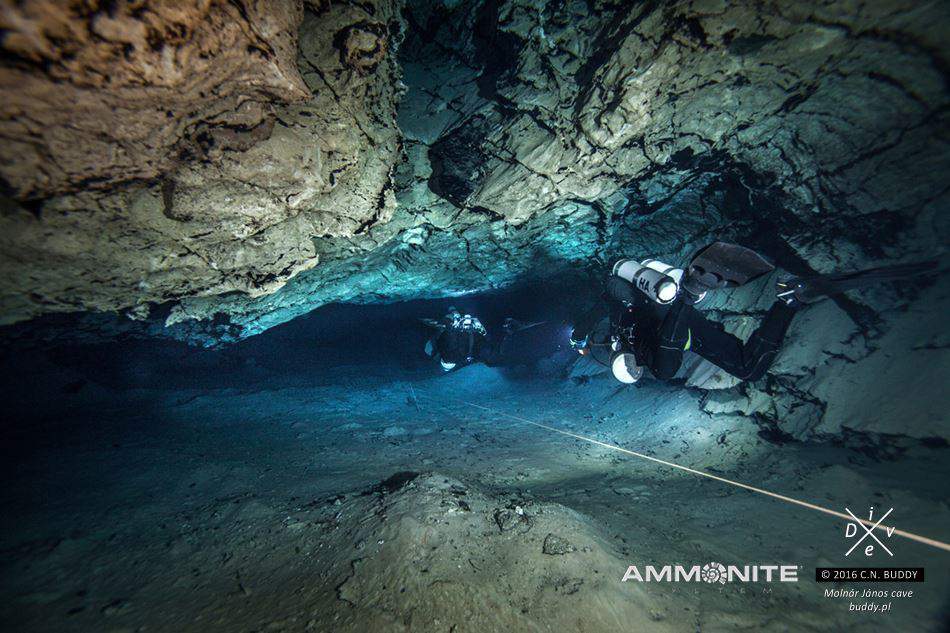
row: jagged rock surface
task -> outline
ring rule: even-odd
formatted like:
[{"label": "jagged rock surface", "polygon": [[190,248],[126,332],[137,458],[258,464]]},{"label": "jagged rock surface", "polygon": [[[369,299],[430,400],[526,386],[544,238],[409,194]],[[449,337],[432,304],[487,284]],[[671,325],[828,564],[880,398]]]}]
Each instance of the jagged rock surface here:
[{"label": "jagged rock surface", "polygon": [[[81,29],[108,22],[118,33],[147,32],[152,22],[192,19],[183,42],[156,40],[157,51],[133,42],[129,54],[115,61],[101,36],[75,60],[52,63],[49,76],[11,62],[3,68],[4,94],[10,96],[6,126],[27,126],[21,137],[44,130],[47,135],[32,145],[45,155],[60,142],[70,151],[25,161],[15,142],[4,149],[5,177],[20,200],[38,193],[77,190],[26,205],[4,199],[0,233],[3,277],[2,322],[9,322],[48,312],[130,309],[133,318],[144,318],[152,305],[194,296],[216,296],[237,292],[253,297],[273,292],[290,278],[320,261],[313,239],[326,236],[352,236],[388,219],[394,205],[389,176],[400,153],[394,117],[399,81],[389,21],[396,19],[394,2],[383,1],[362,6],[327,5],[306,13],[295,3],[202,3],[199,8],[130,9],[114,18],[104,14],[61,17],[62,26],[80,37],[94,37]],[[39,2],[5,10],[7,21],[26,14],[42,14],[5,38],[6,47],[17,45],[59,13]],[[43,103],[43,93],[57,90],[62,94],[27,117],[25,103]],[[72,83],[61,88],[55,73],[71,72]],[[103,88],[100,74],[117,77]],[[100,145],[85,142],[92,134]],[[111,159],[99,157],[99,146]]]},{"label": "jagged rock surface", "polygon": [[[73,331],[136,331],[208,345],[245,338],[331,301],[373,302],[478,292],[570,270],[594,280],[613,256],[655,256],[682,264],[694,248],[715,238],[743,240],[795,274],[932,258],[949,244],[948,52],[943,35],[950,20],[946,4],[905,1],[810,3],[702,1],[679,3],[485,1],[470,2],[380,1],[360,7],[312,2],[300,28],[298,66],[310,94],[289,106],[292,91],[272,95],[267,117],[254,127],[203,124],[215,142],[151,180],[62,195],[23,207],[7,201],[2,219],[3,318],[8,322],[51,311],[124,310],[141,324],[86,315],[72,325]],[[853,430],[855,435],[904,433],[894,426],[898,386],[915,383],[919,399],[938,403],[939,380],[914,381],[914,366],[947,363],[939,324],[926,317],[945,301],[945,286],[910,286],[816,305],[798,319],[785,353],[763,385],[736,385],[725,379],[704,406],[713,414],[754,416],[768,433],[782,420],[780,437],[807,438]],[[739,332],[748,332],[771,298],[766,284],[714,300],[711,310]],[[921,409],[912,436],[946,436]],[[852,385],[871,381],[885,387],[864,401]]]},{"label": "jagged rock surface", "polygon": [[3,3],[0,10],[5,62],[0,69],[0,89],[4,95],[0,129],[6,143],[0,174],[17,197],[35,199],[58,193],[102,189],[130,180],[149,179],[162,175],[191,154],[202,153],[213,143],[219,150],[254,143],[267,133],[255,127],[272,124],[269,104],[299,102],[309,97],[296,65],[296,33],[302,17],[302,6],[292,1],[231,3],[197,0],[169,3],[66,3],[48,0]]},{"label": "jagged rock surface", "polygon": [[[668,7],[605,2],[592,11],[580,2],[539,7],[529,2],[492,2],[458,5],[419,2],[408,5],[409,30],[400,57],[408,89],[398,112],[407,160],[396,171],[397,208],[390,223],[375,225],[364,238],[317,241],[324,263],[277,294],[261,298],[187,299],[176,308],[176,318],[195,321],[191,331],[206,329],[216,311],[229,315],[228,325],[207,337],[247,336],[327,301],[376,301],[484,290],[625,254],[678,253],[739,221],[757,236],[761,250],[796,272],[862,265],[892,257],[925,257],[947,242],[948,228],[936,215],[946,199],[939,168],[950,159],[942,124],[947,101],[942,54],[933,25],[947,21],[934,10],[900,14],[898,5],[816,10],[812,13],[781,6],[765,11],[742,5]],[[731,190],[724,209],[705,199],[711,190]]]}]

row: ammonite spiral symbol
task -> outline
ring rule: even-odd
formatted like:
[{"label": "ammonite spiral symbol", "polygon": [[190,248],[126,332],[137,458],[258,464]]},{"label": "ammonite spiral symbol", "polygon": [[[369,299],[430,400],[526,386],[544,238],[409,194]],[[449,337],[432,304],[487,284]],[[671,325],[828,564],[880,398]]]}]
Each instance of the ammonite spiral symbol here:
[{"label": "ammonite spiral symbol", "polygon": [[708,583],[713,583],[718,582],[725,584],[727,577],[727,570],[722,564],[714,562],[705,564],[701,571],[701,576],[702,580]]}]

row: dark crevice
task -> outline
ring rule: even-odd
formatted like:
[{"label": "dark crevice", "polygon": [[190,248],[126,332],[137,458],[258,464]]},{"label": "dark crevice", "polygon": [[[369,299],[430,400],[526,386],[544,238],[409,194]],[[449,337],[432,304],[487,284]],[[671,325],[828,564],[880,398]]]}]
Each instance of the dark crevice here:
[{"label": "dark crevice", "polygon": [[521,42],[517,37],[498,29],[498,14],[502,4],[501,0],[484,0],[476,14],[473,35],[475,47],[475,60],[482,70],[477,82],[480,96],[490,101],[496,100],[499,92],[499,84],[516,68]]},{"label": "dark crevice", "polygon": [[603,29],[596,39],[592,48],[595,52],[581,67],[574,75],[574,81],[580,89],[574,103],[573,114],[575,119],[580,117],[581,111],[589,96],[595,87],[594,77],[597,72],[610,58],[631,33],[635,31],[642,22],[659,7],[660,3],[655,0],[647,0],[638,7],[639,11],[634,18],[621,21],[618,26],[616,18],[622,15],[623,11],[631,7],[624,2],[605,10],[611,12],[603,22]]}]

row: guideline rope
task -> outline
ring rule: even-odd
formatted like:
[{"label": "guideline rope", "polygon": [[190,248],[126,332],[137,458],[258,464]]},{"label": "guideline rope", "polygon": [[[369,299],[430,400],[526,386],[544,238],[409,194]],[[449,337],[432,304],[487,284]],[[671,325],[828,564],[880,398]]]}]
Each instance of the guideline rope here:
[{"label": "guideline rope", "polygon": [[482,405],[466,401],[458,401],[462,404],[569,437],[623,453],[635,457],[653,462],[730,485],[839,518],[851,522],[859,522],[872,530],[879,528],[913,541],[950,552],[950,544],[937,540],[881,524],[880,520],[876,522],[858,518],[851,513],[846,514],[812,503],[732,480],[706,472],[647,455],[541,423],[519,416],[510,414]]}]

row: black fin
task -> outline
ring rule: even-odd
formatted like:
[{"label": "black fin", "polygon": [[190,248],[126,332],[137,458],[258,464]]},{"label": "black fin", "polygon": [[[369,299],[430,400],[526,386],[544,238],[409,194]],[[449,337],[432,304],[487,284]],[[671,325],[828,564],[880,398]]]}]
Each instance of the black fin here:
[{"label": "black fin", "polygon": [[810,303],[822,297],[835,295],[884,283],[927,276],[940,273],[938,260],[929,260],[924,262],[872,268],[860,271],[796,278],[778,283],[779,297],[783,299],[782,290],[787,295],[793,294],[795,299],[804,303]]},{"label": "black fin", "polygon": [[446,326],[444,322],[438,319],[420,318],[419,321],[423,324],[429,327],[440,330],[445,329]]},{"label": "black fin", "polygon": [[914,278],[933,274],[937,272],[938,263],[935,259],[923,262],[873,268],[855,272],[825,275],[812,278],[805,278],[804,281],[814,290],[810,292],[819,292],[823,294],[839,294],[843,292],[888,282]]},{"label": "black fin", "polygon": [[690,264],[687,277],[707,289],[741,286],[773,271],[774,265],[756,252],[748,248],[725,242],[715,242],[696,253]]}]

